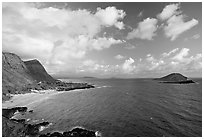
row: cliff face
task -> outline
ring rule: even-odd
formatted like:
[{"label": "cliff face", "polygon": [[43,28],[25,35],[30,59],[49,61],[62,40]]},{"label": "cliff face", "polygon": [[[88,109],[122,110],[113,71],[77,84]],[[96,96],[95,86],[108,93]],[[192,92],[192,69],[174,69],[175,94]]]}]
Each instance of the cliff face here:
[{"label": "cliff face", "polygon": [[48,81],[50,82],[55,80],[48,74],[47,73],[44,68],[40,63],[39,61],[35,60],[28,61],[24,62],[20,59],[20,57],[15,54],[11,53],[3,52],[2,55],[2,96],[3,100],[7,100],[9,98],[9,94],[17,93],[16,92],[17,90],[26,85],[29,84],[33,83],[37,81]]},{"label": "cliff face", "polygon": [[46,71],[45,69],[38,60],[29,60],[31,61],[26,61],[24,62],[29,71],[30,76],[35,80],[39,82],[40,81],[46,81],[53,82],[56,80],[50,76]]},{"label": "cliff face", "polygon": [[2,53],[2,90],[3,96],[2,94],[3,100],[4,100],[8,99],[10,93],[15,93],[16,90],[21,87],[29,83],[32,83],[33,81],[32,77],[28,74],[29,71],[24,63],[20,58],[20,57],[12,53]]}]

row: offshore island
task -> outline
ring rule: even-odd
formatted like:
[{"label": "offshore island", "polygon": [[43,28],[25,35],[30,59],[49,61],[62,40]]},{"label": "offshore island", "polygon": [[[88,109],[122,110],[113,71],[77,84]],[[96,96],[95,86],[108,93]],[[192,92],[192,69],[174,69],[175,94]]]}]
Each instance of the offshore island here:
[{"label": "offshore island", "polygon": [[178,84],[183,84],[196,83],[192,80],[191,80],[179,73],[172,73],[168,75],[160,78],[156,78],[153,80],[157,80],[161,82],[159,83],[163,83]]}]

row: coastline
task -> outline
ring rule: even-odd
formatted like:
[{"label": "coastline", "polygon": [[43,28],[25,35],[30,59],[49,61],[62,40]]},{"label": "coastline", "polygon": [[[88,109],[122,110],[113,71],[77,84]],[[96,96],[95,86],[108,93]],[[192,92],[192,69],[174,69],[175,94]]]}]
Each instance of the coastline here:
[{"label": "coastline", "polygon": [[[24,118],[22,119],[17,117],[27,114],[31,114],[35,112],[35,110],[31,107],[36,105],[36,103],[39,103],[45,100],[50,98],[55,95],[63,93],[69,93],[77,91],[81,91],[85,89],[73,89],[69,91],[58,91],[54,89],[55,90],[45,90],[35,91],[30,93],[20,94],[14,94],[10,100],[2,102],[2,129],[4,132],[3,136],[5,137],[9,137],[9,136],[13,137],[18,136],[18,137],[22,136],[41,137],[86,137],[84,136],[90,137],[94,137],[101,136],[100,132],[99,131],[95,131],[89,130],[83,127],[80,127],[80,125],[76,127],[72,127],[71,130],[60,132],[55,131],[55,132],[43,134],[41,132],[53,124],[48,121],[45,121],[41,119],[34,120],[30,118],[26,119]],[[22,103],[22,99],[24,100]],[[20,133],[18,132],[21,131]]]},{"label": "coastline", "polygon": [[[35,91],[22,94],[11,94],[12,97],[9,100],[2,102],[2,108],[10,108],[20,106],[22,106],[20,107],[24,106],[28,107],[35,103],[37,103],[50,98],[55,95],[61,94],[64,93],[70,93],[78,91],[82,91],[86,89],[75,89],[67,91],[58,91],[54,89],[50,89],[48,90],[37,90]],[[22,103],[22,99],[24,100]],[[37,91],[39,92],[36,92]]]},{"label": "coastline", "polygon": [[[44,93],[39,93],[43,91],[41,91],[38,93],[34,92],[22,94],[12,94],[11,97],[12,95],[11,99],[10,99],[6,101],[2,102],[2,108],[10,108],[18,106],[27,106],[27,107],[33,103],[36,103],[44,100],[47,99],[53,95],[58,94],[59,92],[55,90],[43,90]],[[23,99],[24,101],[21,100]]]}]

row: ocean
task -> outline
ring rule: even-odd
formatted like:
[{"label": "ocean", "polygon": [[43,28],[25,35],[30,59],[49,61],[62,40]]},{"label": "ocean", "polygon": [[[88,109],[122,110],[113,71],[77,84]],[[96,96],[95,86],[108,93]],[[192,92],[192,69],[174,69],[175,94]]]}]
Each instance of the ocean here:
[{"label": "ocean", "polygon": [[48,128],[42,131],[43,132],[65,131],[77,126],[80,126],[92,130],[96,130],[100,132],[102,136],[111,137],[150,137],[167,136],[165,137],[174,136],[182,137],[189,136],[191,137],[196,136],[202,136],[202,79],[192,79],[197,82],[194,84],[166,84],[150,79],[103,79],[87,78],[85,79],[64,79],[64,81],[73,82],[87,82],[96,85],[96,88],[92,89],[78,90],[64,92],[53,95],[30,106],[34,111],[32,114],[27,115],[27,118],[34,119],[39,119],[48,121],[52,123]]}]

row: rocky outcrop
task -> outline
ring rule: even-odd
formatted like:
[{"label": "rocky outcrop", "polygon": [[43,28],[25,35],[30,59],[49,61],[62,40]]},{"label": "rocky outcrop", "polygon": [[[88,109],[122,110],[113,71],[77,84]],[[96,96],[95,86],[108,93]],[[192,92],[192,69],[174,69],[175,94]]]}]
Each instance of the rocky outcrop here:
[{"label": "rocky outcrop", "polygon": [[190,80],[186,77],[179,73],[174,73],[170,74],[166,76],[159,78],[154,79],[157,80],[158,80],[162,82],[163,83],[176,83],[181,84],[196,83],[194,81]]},{"label": "rocky outcrop", "polygon": [[15,108],[7,109],[2,109],[2,116],[7,118],[11,118],[14,114],[16,112],[26,112],[27,111],[27,107],[13,107]]},{"label": "rocky outcrop", "polygon": [[14,113],[17,111],[21,113],[23,113],[27,112],[27,107],[16,107],[8,109],[3,109],[2,116],[2,136],[5,137],[27,137],[25,136],[32,137],[95,137],[97,136],[97,132],[85,129],[86,128],[81,128],[77,127],[72,129],[73,130],[62,132],[63,133],[57,132],[42,134],[40,132],[41,127],[45,127],[49,126],[50,123],[48,122],[44,122],[33,124],[28,124],[25,119],[13,119]]},{"label": "rocky outcrop", "polygon": [[67,131],[60,133],[61,132],[56,132],[44,134],[40,135],[40,137],[94,137],[98,136],[96,134],[97,132],[89,130],[82,128],[77,128],[79,127],[72,129],[71,131]]},{"label": "rocky outcrop", "polygon": [[23,114],[27,112],[27,107],[13,107],[15,108],[6,109],[2,109],[2,136],[5,137],[17,137],[34,136],[39,136],[39,131],[41,126],[45,127],[49,125],[49,122],[45,122],[34,124],[28,124],[25,119],[15,119],[11,118],[15,115],[15,112],[18,112]]}]

